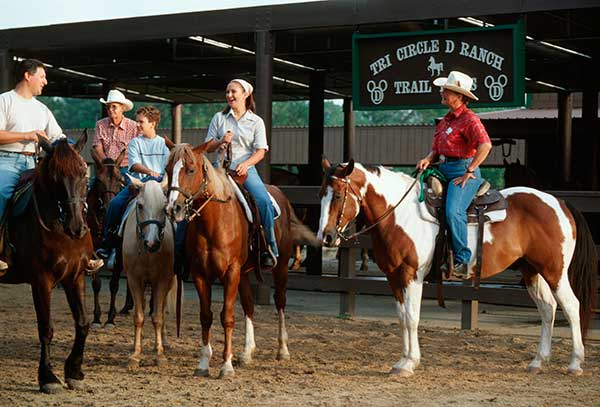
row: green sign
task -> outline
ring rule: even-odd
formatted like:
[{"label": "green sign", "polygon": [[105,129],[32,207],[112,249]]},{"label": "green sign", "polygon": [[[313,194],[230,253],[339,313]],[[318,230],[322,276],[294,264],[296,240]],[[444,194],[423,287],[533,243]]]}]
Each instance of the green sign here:
[{"label": "green sign", "polygon": [[525,105],[524,90],[524,32],[522,23],[485,28],[454,29],[404,33],[390,33],[370,35],[353,34],[353,103],[355,110],[442,108],[438,87],[433,85],[434,78],[447,77],[451,71],[458,70],[474,78],[472,91],[480,100],[473,104],[479,107],[520,106]]}]

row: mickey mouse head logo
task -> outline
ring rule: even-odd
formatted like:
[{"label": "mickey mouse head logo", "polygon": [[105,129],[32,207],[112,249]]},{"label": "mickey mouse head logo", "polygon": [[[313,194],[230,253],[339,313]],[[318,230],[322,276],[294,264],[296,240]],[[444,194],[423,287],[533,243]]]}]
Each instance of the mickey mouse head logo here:
[{"label": "mickey mouse head logo", "polygon": [[367,82],[367,89],[370,93],[371,100],[373,104],[377,105],[381,103],[384,99],[384,93],[387,89],[388,85],[385,80],[381,80],[377,83],[374,79]]}]

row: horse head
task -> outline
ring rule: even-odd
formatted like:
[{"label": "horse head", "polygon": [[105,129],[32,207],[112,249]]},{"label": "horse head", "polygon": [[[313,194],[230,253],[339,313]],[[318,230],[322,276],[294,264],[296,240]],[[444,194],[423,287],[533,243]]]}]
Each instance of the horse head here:
[{"label": "horse head", "polygon": [[95,177],[94,182],[91,188],[89,197],[93,197],[94,202],[87,202],[97,212],[95,216],[103,217],[111,200],[117,195],[125,181],[121,175],[120,168],[122,162],[126,156],[127,150],[123,149],[116,160],[109,158],[105,158],[101,160],[96,151],[92,148],[91,155],[95,164]]},{"label": "horse head", "polygon": [[164,231],[167,216],[165,210],[167,200],[165,195],[168,187],[167,177],[163,177],[162,183],[152,180],[144,183],[136,178],[128,175],[130,177],[132,185],[139,190],[135,209],[137,238],[142,241],[146,251],[153,254],[159,250],[164,236]]},{"label": "horse head", "polygon": [[347,228],[348,224],[359,215],[362,198],[359,192],[360,188],[352,176],[354,169],[354,162],[352,159],[346,164],[339,164],[333,167],[327,159],[323,157],[322,166],[325,173],[319,194],[321,201],[321,215],[318,235],[317,238],[323,241],[325,245],[330,247],[339,245],[341,241],[341,233]]},{"label": "horse head", "polygon": [[52,205],[56,204],[54,211],[57,224],[70,236],[77,239],[83,238],[88,232],[88,228],[85,218],[87,211],[86,195],[87,191],[87,165],[80,154],[87,141],[87,129],[74,146],[70,145],[67,139],[61,139],[52,144],[42,139],[38,143],[47,153],[39,168],[39,175],[36,185],[36,191],[45,192],[46,196],[45,202],[49,207],[39,209],[48,209],[52,213]]},{"label": "horse head", "polygon": [[206,175],[207,169],[206,160],[204,156],[208,146],[208,142],[193,149],[189,144],[176,145],[171,152],[167,168],[168,179],[170,180],[170,185],[168,191],[168,202],[166,210],[171,219],[180,222],[186,218],[191,210],[194,200],[206,191],[208,182]]}]

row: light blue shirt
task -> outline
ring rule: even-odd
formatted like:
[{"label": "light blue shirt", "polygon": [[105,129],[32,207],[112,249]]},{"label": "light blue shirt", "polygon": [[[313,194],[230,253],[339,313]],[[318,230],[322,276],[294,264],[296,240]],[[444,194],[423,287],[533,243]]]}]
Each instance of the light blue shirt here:
[{"label": "light blue shirt", "polygon": [[234,170],[238,165],[246,160],[258,149],[269,149],[267,142],[265,126],[263,120],[257,115],[248,109],[241,118],[237,121],[230,108],[228,113],[217,112],[214,116],[210,123],[205,141],[214,140],[221,140],[225,133],[229,130],[233,133],[232,146],[232,154],[230,168]]},{"label": "light blue shirt", "polygon": [[165,143],[164,138],[157,136],[151,139],[143,136],[138,136],[131,140],[128,147],[129,171],[131,174],[139,179],[144,179],[148,174],[142,174],[132,171],[132,166],[135,164],[141,164],[150,170],[158,173],[164,175],[170,152]]}]

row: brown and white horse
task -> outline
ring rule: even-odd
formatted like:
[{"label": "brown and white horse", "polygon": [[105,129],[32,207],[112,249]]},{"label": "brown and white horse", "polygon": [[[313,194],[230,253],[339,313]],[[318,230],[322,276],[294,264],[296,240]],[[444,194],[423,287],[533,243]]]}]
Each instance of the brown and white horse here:
[{"label": "brown and white horse", "polygon": [[[586,333],[595,301],[597,278],[597,259],[594,244],[585,220],[579,212],[551,195],[530,188],[516,187],[500,191],[509,203],[505,221],[485,225],[482,272],[482,278],[490,277],[502,271],[518,260],[530,295],[536,304],[542,318],[542,332],[536,356],[529,365],[529,371],[537,373],[550,356],[551,340],[557,302],[560,304],[570,324],[573,341],[573,350],[568,369],[570,374],[581,374],[584,351],[582,336]],[[341,235],[348,225],[361,212],[369,226],[378,223],[371,229],[371,233],[376,262],[387,278],[397,302],[397,311],[403,333],[402,358],[392,367],[392,372],[410,377],[421,361],[417,331],[419,321],[423,281],[431,266],[435,239],[439,227],[418,199],[420,188],[416,183],[412,189],[414,179],[407,175],[390,171],[382,167],[367,167],[352,161],[334,167],[324,158],[323,163],[325,174],[320,192],[321,202],[321,216],[318,236],[328,247],[340,244]],[[476,226],[468,226],[468,240],[471,251],[475,254]],[[387,216],[380,218],[388,209],[393,208],[406,193],[405,199]],[[468,270],[472,274],[475,259],[473,258]]]},{"label": "brown and white horse", "polygon": [[[187,230],[185,244],[186,267],[190,271],[200,299],[202,335],[201,356],[194,374],[198,376],[209,376],[209,362],[213,352],[210,343],[210,330],[212,323],[211,298],[211,284],[218,278],[223,286],[224,298],[221,320],[225,335],[222,366],[220,372],[221,377],[233,374],[232,355],[232,335],[234,323],[234,306],[239,287],[242,306],[245,314],[246,336],[244,350],[240,356],[240,362],[250,364],[255,347],[253,317],[253,302],[248,273],[255,268],[255,262],[248,254],[249,225],[242,206],[236,197],[231,184],[222,171],[214,169],[205,154],[207,143],[195,148],[186,144],[178,145],[172,150],[167,170],[171,184],[167,212],[178,222],[189,216],[190,220]],[[267,189],[278,203],[281,213],[275,224],[275,231],[279,253],[277,264],[272,271],[275,290],[274,298],[279,317],[278,346],[277,359],[289,359],[284,313],[289,260],[292,250],[292,243],[304,239],[306,243],[319,244],[311,232],[298,221],[288,200],[278,188],[268,185]]]}]

